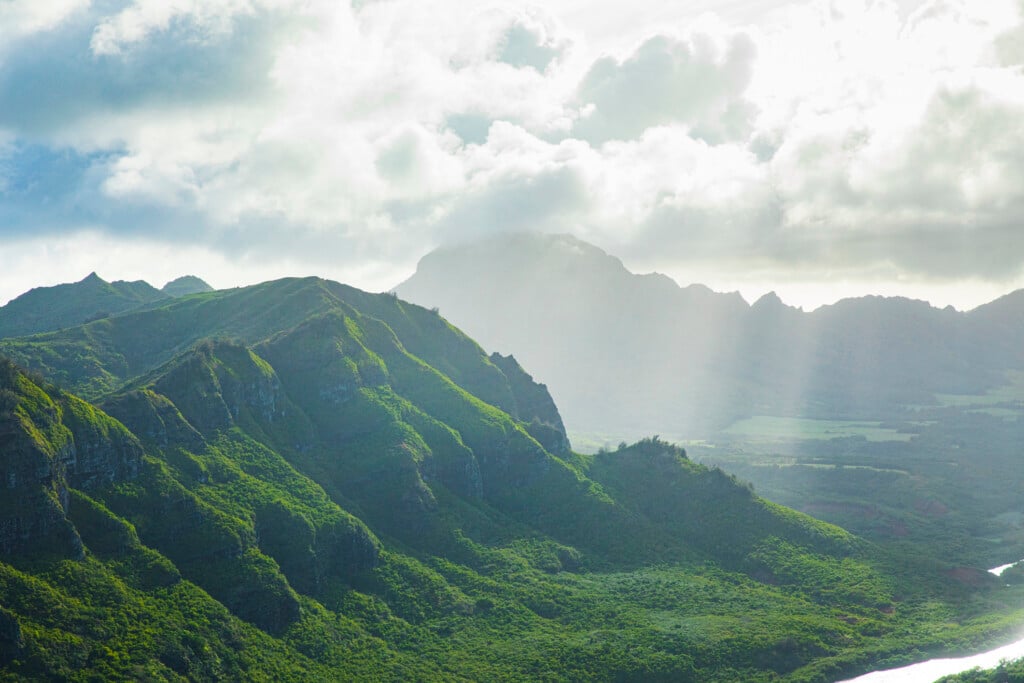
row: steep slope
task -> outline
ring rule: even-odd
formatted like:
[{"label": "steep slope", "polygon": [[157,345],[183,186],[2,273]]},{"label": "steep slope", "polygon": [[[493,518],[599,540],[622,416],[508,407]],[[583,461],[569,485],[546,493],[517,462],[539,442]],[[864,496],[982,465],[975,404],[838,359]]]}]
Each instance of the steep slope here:
[{"label": "steep slope", "polygon": [[14,299],[0,309],[0,338],[22,336],[79,325],[90,320],[102,318],[166,298],[165,294],[142,281],[129,282],[125,281],[106,282],[93,273],[76,283],[36,288]]},{"label": "steep slope", "polygon": [[[754,680],[814,663],[827,650],[838,654],[857,629],[829,615],[836,605],[863,615],[869,629],[891,628],[864,596],[814,601],[734,576],[669,568],[577,575],[581,564],[599,560],[516,525],[468,490],[453,508],[451,494],[434,482],[440,505],[465,516],[467,503],[486,525],[462,523],[451,544],[425,548],[415,557],[383,542],[332,500],[345,498],[330,486],[345,480],[328,473],[338,463],[318,462],[329,485],[322,489],[285,459],[250,436],[296,412],[271,368],[242,346],[212,342],[156,374],[153,386],[183,399],[190,406],[182,413],[152,389],[134,389],[111,400],[108,407],[140,426],[141,442],[104,414],[51,387],[46,389],[5,365],[8,432],[33,441],[38,457],[63,452],[63,466],[47,468],[50,508],[32,499],[33,478],[15,487],[21,511],[3,510],[0,529],[27,509],[37,509],[61,527],[19,526],[20,546],[0,546],[1,628],[0,669],[17,678],[89,676],[164,680],[242,678],[440,680],[480,679],[533,680],[540,671],[551,680]],[[662,459],[658,477],[704,489],[701,479],[720,476],[691,464],[675,449],[651,440],[589,468],[634,467],[633,457]],[[669,599],[680,620],[718,610],[713,601],[725,598],[739,638],[710,650],[701,638],[679,637],[663,615]],[[855,541],[838,530],[796,516],[796,524],[772,512],[761,522],[780,536],[845,555],[855,552]],[[700,522],[724,527],[734,518],[753,520],[737,501],[760,505],[748,491],[723,478],[704,503],[721,494],[729,507],[705,506]],[[548,492],[545,508],[580,504],[572,488]],[[376,486],[372,494],[404,500],[401,478],[391,478],[394,488]],[[625,491],[624,499],[637,515],[656,514]],[[872,578],[872,568],[856,559],[857,586]],[[663,543],[678,534],[662,515]],[[86,450],[94,453],[89,468],[75,466]],[[803,632],[786,625],[792,614],[800,614]],[[814,557],[789,547],[786,557]],[[532,653],[524,657],[521,640],[530,640]],[[753,552],[757,528],[743,552]],[[483,540],[497,529],[502,540]],[[779,632],[790,634],[780,650]],[[204,425],[202,434],[186,416]],[[594,628],[607,635],[594,641]]]},{"label": "steep slope", "polygon": [[[0,529],[15,531],[0,552],[0,666],[17,678],[64,677],[76,669],[83,678],[259,678],[383,680],[820,680],[867,666],[873,657],[998,632],[1000,621],[967,618],[974,597],[926,561],[888,556],[839,529],[763,501],[738,481],[689,461],[683,452],[656,439],[589,458],[568,451],[551,396],[509,357],[492,357],[433,311],[310,277],[190,297],[76,328],[2,344],[39,371],[90,391],[100,409],[7,366],[3,451],[5,481],[21,504],[0,508]],[[914,637],[910,624],[929,624]]]},{"label": "steep slope", "polygon": [[994,357],[1012,359],[1007,365],[1012,363],[1018,368],[1024,365],[1024,290],[1018,290],[966,313],[972,327],[978,329],[978,334],[988,342],[990,351]]},{"label": "steep slope", "polygon": [[[567,236],[510,235],[467,246],[436,251],[422,259],[414,276],[394,289],[401,298],[436,308],[488,348],[514,355],[548,384],[570,427],[580,431],[605,431],[617,435],[634,435],[704,420],[710,415],[732,415],[734,398],[742,393],[725,371],[730,345],[737,339],[746,305],[738,294],[721,295],[699,286],[681,288],[664,275],[633,275],[617,259],[588,244]],[[714,385],[720,390],[698,394],[700,387]]]},{"label": "steep slope", "polygon": [[1024,368],[1019,297],[1013,295],[970,313],[936,309],[923,302],[896,298],[868,297],[846,300],[808,313],[785,306],[774,294],[749,307],[737,294],[717,294],[700,285],[681,287],[662,275],[633,275],[619,261],[594,247],[568,236],[518,234],[436,251],[423,257],[414,276],[394,289],[401,298],[438,309],[489,348],[513,354],[547,382],[572,431],[616,436],[671,432],[693,438],[704,437],[742,417],[768,415],[851,419],[884,418],[900,405],[933,403],[935,393],[977,393],[1006,381],[1006,370]]},{"label": "steep slope", "polygon": [[[339,548],[350,565],[376,563],[377,543],[361,524],[329,503],[315,487],[298,488],[283,475],[275,489],[239,498],[232,506],[205,500],[179,481],[172,466],[145,453],[142,443],[108,415],[51,386],[41,386],[3,360],[0,364],[0,434],[0,469],[6,489],[0,514],[0,674],[6,680],[85,679],[213,680],[255,678],[322,680],[343,671],[355,678],[429,676],[432,667],[410,663],[344,617],[326,621],[314,606],[307,608],[270,557],[262,553],[255,534],[263,531],[263,545],[276,549],[298,493],[304,509],[327,514],[307,522],[326,571],[332,571]],[[281,635],[289,624],[294,631],[311,630],[331,656],[316,662]],[[252,520],[235,516],[241,506],[260,510],[255,533]]]}]

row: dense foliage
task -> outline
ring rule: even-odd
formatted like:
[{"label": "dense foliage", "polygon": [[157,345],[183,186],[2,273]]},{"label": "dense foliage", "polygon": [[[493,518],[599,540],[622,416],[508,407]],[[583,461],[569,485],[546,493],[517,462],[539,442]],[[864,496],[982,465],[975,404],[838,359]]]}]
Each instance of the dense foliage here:
[{"label": "dense foliage", "polygon": [[1024,660],[1019,660],[1012,662],[1006,662],[993,669],[987,670],[974,670],[956,675],[942,678],[936,683],[1024,683]]},{"label": "dense foliage", "polygon": [[1010,605],[1021,590],[993,580],[969,587],[926,558],[891,554],[840,529],[761,499],[734,477],[692,462],[682,450],[655,438],[590,457],[571,453],[551,398],[511,358],[491,357],[437,314],[384,295],[371,295],[323,280],[304,279],[202,294],[37,337],[0,341],[0,347],[33,373],[0,363],[0,529],[0,679],[317,680],[827,681],[864,670],[878,659],[898,664],[947,647],[971,648],[1003,636],[1021,616]]}]

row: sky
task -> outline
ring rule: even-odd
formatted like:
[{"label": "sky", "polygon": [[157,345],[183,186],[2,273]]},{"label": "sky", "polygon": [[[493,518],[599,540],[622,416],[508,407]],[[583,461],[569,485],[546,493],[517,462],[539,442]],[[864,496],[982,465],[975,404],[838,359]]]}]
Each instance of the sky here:
[{"label": "sky", "polygon": [[547,0],[544,4],[451,0],[0,0],[0,304],[34,286],[79,280],[94,270],[106,279],[146,279],[157,286],[188,272],[222,288],[291,275],[321,275],[373,291],[387,290],[411,274],[419,257],[438,246],[510,231],[569,232],[618,256],[635,272],[663,271],[683,285],[700,281],[719,291],[738,290],[750,301],[773,289],[788,303],[810,309],[843,297],[872,293],[909,296],[966,310],[1024,285],[1024,0],[688,0]]}]

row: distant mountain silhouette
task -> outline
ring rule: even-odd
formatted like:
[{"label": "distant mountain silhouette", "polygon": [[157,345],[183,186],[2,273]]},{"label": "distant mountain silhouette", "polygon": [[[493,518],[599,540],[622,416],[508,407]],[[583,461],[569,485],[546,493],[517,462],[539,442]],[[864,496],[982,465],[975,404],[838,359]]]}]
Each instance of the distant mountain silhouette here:
[{"label": "distant mountain silhouette", "polygon": [[844,300],[808,313],[785,305],[773,292],[749,306],[738,293],[719,294],[700,284],[681,287],[665,275],[634,275],[617,259],[596,247],[569,236],[516,234],[436,251],[422,258],[414,275],[394,289],[401,298],[435,308],[487,348],[512,354],[546,381],[571,431],[629,434],[657,432],[702,436],[741,417],[758,414],[856,418],[885,416],[894,406],[933,402],[935,393],[974,393],[1003,382],[1006,370],[1024,367],[1024,293],[1018,292],[967,313],[935,308],[923,301],[872,296]]}]

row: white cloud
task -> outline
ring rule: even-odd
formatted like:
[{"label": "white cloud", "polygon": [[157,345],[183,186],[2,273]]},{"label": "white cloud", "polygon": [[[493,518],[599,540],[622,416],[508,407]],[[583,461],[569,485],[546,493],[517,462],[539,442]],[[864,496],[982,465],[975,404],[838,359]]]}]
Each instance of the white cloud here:
[{"label": "white cloud", "polygon": [[498,60],[516,67],[531,67],[539,72],[543,72],[569,48],[570,42],[567,38],[559,35],[558,29],[548,17],[538,12],[528,12],[515,19],[504,31],[498,45],[500,50]]},{"label": "white cloud", "polygon": [[74,12],[85,8],[90,4],[90,0],[5,0],[0,6],[0,46],[21,36],[54,28]]},{"label": "white cloud", "polygon": [[595,62],[580,84],[578,96],[582,105],[589,105],[574,128],[575,135],[599,144],[607,140],[635,139],[652,126],[678,123],[686,125],[694,137],[716,141],[743,139],[749,132],[754,106],[743,96],[751,78],[756,48],[750,37],[742,33],[725,37],[704,33],[695,33],[681,39],[662,34],[648,39],[624,60],[604,57]]},{"label": "white cloud", "polygon": [[131,1],[116,6],[71,2],[0,4],[0,36],[18,36],[0,57],[0,205],[0,237],[78,235],[86,227],[107,239],[145,236],[147,245],[174,244],[261,264],[306,263],[321,267],[410,262],[443,240],[515,229],[573,231],[642,263],[756,274],[763,280],[819,279],[832,276],[1013,281],[1024,264],[1018,219],[1024,204],[1024,77],[1019,68],[1020,5],[1010,0],[895,2],[730,3],[722,16],[761,21],[743,26],[658,3],[639,3],[634,24],[626,11],[585,6],[566,0],[530,10],[508,2],[482,7],[471,0],[382,0],[352,5],[325,0]]},{"label": "white cloud", "polygon": [[102,190],[116,201],[126,200],[151,201],[161,204],[175,205],[194,200],[198,190],[194,170],[189,166],[170,163],[160,159],[155,159],[145,154],[121,157],[111,165],[110,174],[102,183]]},{"label": "white cloud", "polygon": [[90,46],[94,55],[117,55],[143,41],[153,33],[167,31],[174,21],[189,22],[193,40],[205,39],[214,40],[231,31],[233,22],[238,15],[255,13],[258,6],[283,6],[284,2],[274,2],[266,0],[219,0],[213,3],[202,0],[134,0],[131,4],[115,14],[105,18],[96,27],[92,35]]},{"label": "white cloud", "polygon": [[445,193],[459,186],[462,180],[462,167],[450,152],[457,143],[453,140],[446,140],[416,124],[408,124],[387,135],[377,145],[376,167],[380,176],[388,185],[394,198],[421,198]]}]

